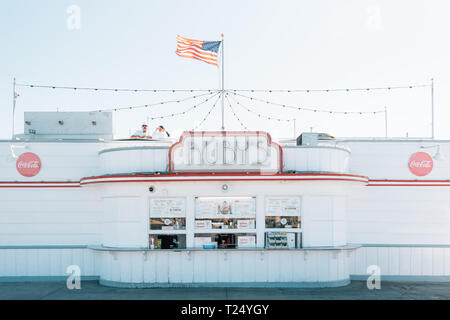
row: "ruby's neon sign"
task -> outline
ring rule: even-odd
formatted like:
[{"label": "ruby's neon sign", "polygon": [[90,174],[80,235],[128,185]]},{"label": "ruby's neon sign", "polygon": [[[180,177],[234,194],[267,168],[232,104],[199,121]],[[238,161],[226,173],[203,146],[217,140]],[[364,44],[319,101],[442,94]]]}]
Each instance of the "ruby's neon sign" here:
[{"label": "ruby's neon sign", "polygon": [[207,173],[218,172],[247,172],[276,173],[282,171],[282,151],[279,145],[271,141],[271,137],[268,133],[259,131],[240,132],[234,131],[203,131],[201,132],[184,132],[181,136],[179,142],[172,145],[169,151],[169,172],[203,172]]}]

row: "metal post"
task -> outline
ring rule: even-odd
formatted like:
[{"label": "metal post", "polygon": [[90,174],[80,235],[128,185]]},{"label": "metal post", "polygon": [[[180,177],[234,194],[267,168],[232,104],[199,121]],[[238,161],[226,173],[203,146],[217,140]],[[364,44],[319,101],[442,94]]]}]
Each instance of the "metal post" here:
[{"label": "metal post", "polygon": [[221,102],[222,120],[222,124],[221,129],[223,130],[225,129],[224,124],[224,36],[225,35],[221,34],[222,40],[222,58],[222,81]]},{"label": "metal post", "polygon": [[13,81],[13,102],[12,119],[12,133],[11,140],[14,140],[14,124],[15,116],[16,98],[17,98],[16,91],[16,78],[14,78]]},{"label": "metal post", "polygon": [[295,117],[293,121],[294,131],[294,140],[296,137],[296,121]]},{"label": "metal post", "polygon": [[432,131],[431,138],[434,139],[434,80],[432,77],[431,82],[431,103],[432,121]]},{"label": "metal post", "polygon": [[385,105],[385,136],[387,139],[388,135],[388,127],[387,112],[387,108]]}]

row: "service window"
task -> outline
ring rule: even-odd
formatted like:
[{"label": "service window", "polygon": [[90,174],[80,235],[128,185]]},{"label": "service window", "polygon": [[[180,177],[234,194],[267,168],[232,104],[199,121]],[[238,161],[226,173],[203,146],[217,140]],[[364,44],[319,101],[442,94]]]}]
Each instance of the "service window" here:
[{"label": "service window", "polygon": [[265,202],[265,246],[268,248],[301,248],[301,198],[297,196],[274,196],[272,197],[266,197]]},{"label": "service window", "polygon": [[186,235],[184,234],[151,234],[150,233],[149,238],[150,249],[182,249],[186,248]]},{"label": "service window", "polygon": [[208,230],[214,229],[229,230],[237,229],[244,230],[252,230],[256,228],[256,197],[195,197],[195,218],[194,227],[195,229]]},{"label": "service window", "polygon": [[256,197],[195,197],[194,246],[198,248],[213,249],[213,248],[232,249],[251,247],[256,247]]},{"label": "service window", "polygon": [[169,249],[186,248],[186,203],[185,198],[150,198],[149,203],[150,212],[149,231],[149,247],[152,249]]},{"label": "service window", "polygon": [[231,249],[248,248],[252,248],[256,247],[256,234],[236,233],[223,233],[213,234],[207,233],[209,234],[195,234],[194,241],[194,247],[198,248],[211,249]]}]

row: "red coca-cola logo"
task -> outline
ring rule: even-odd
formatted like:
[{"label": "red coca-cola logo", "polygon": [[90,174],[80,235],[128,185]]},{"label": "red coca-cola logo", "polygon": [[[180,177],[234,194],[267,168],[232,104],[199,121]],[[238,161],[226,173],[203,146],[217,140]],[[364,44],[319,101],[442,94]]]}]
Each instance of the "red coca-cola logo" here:
[{"label": "red coca-cola logo", "polygon": [[39,172],[41,167],[41,163],[40,159],[36,154],[27,152],[29,153],[25,153],[21,154],[17,160],[16,164],[16,168],[18,172],[22,175],[26,177],[31,177],[37,175]]},{"label": "red coca-cola logo", "polygon": [[413,154],[410,158],[408,163],[409,169],[414,175],[419,176],[424,176],[428,174],[432,171],[433,167],[433,160],[431,156],[427,153],[423,152],[418,152]]}]

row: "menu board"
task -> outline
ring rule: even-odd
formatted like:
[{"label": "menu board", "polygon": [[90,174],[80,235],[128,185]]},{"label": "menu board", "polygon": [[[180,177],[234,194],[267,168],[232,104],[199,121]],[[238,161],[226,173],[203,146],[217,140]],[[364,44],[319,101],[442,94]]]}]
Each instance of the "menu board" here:
[{"label": "menu board", "polygon": [[185,217],[186,215],[185,210],[186,204],[184,198],[150,198],[150,217]]},{"label": "menu board", "polygon": [[301,208],[301,204],[300,197],[266,197],[266,207],[265,211],[267,216],[300,216]]},{"label": "menu board", "polygon": [[256,245],[256,237],[254,236],[238,236],[238,248],[251,247],[255,247]]},{"label": "menu board", "polygon": [[197,197],[196,200],[196,217],[214,217],[223,218],[246,217],[256,217],[256,199],[253,197]]}]

